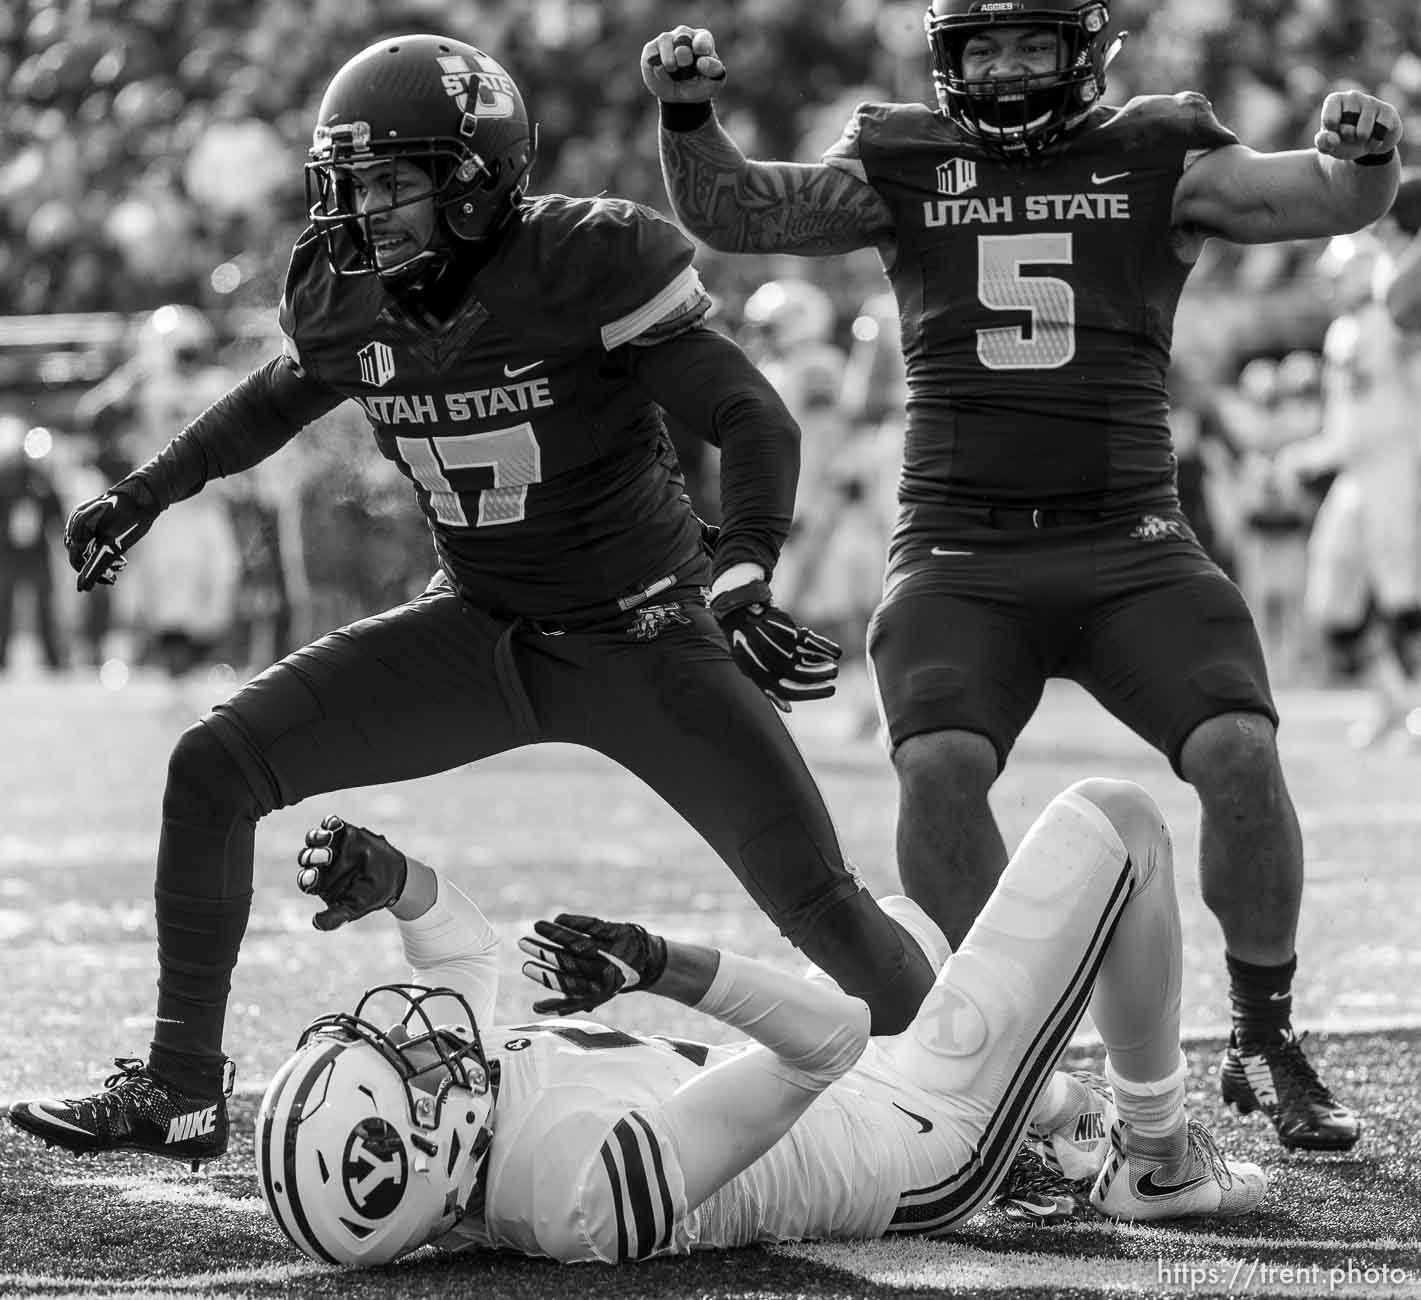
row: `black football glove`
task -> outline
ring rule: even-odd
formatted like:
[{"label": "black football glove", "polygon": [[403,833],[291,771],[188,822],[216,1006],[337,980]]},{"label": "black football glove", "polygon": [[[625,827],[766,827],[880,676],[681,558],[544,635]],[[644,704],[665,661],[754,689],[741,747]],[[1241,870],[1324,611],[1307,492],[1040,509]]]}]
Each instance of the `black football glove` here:
[{"label": "black football glove", "polygon": [[533,1003],[535,1012],[560,1015],[593,1009],[619,993],[651,987],[663,974],[667,958],[666,940],[634,923],[610,922],[582,915],[560,914],[552,921],[534,921],[535,935],[519,939],[519,948],[533,960],[523,962],[523,975],[561,996]]},{"label": "black football glove", "polygon": [[711,610],[725,633],[737,666],[784,712],[789,713],[794,702],[828,698],[834,694],[841,649],[837,643],[796,622],[788,613],[774,605],[768,583],[760,579],[722,593],[711,602]]},{"label": "black football glove", "polygon": [[298,886],[304,893],[317,895],[327,906],[313,917],[313,926],[327,932],[395,903],[404,891],[408,867],[405,855],[379,835],[364,828],[346,823],[339,816],[331,815],[306,833],[306,846],[298,855]]},{"label": "black football glove", "polygon": [[139,480],[128,480],[112,488],[102,496],[83,502],[72,511],[65,525],[64,540],[70,564],[78,572],[77,589],[84,593],[98,584],[112,585],[127,563],[126,552],[148,532],[162,509],[147,486]]}]

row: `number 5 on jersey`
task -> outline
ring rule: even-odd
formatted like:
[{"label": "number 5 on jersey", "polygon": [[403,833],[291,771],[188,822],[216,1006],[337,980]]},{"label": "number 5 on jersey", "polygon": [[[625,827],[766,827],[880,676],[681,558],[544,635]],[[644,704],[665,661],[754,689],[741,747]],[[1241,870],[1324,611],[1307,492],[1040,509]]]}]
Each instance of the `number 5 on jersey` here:
[{"label": "number 5 on jersey", "polygon": [[1029,312],[1031,324],[1029,335],[1020,325],[978,330],[978,358],[990,370],[1056,369],[1069,363],[1075,356],[1075,293],[1070,283],[1058,277],[1036,274],[1022,275],[1023,268],[1035,264],[1070,264],[1074,260],[1072,235],[1064,232],[1042,232],[1030,234],[982,236],[978,239],[978,295],[983,306],[996,311]]},{"label": "number 5 on jersey", "polygon": [[[528,486],[541,481],[541,454],[531,424],[526,423],[478,433],[432,438],[397,437],[397,451],[415,480],[428,494],[431,509],[439,523],[460,527],[486,527],[524,520]],[[490,470],[493,486],[485,486]]]}]

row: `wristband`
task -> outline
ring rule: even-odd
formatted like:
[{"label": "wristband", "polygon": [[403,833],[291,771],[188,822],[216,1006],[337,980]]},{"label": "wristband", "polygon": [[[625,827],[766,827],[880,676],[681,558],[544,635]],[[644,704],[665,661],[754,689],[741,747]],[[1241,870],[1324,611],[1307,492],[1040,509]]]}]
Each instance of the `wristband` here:
[{"label": "wristband", "polygon": [[1396,151],[1394,147],[1382,153],[1364,155],[1352,160],[1355,165],[1379,167],[1389,164],[1396,157]]},{"label": "wristband", "polygon": [[667,101],[660,101],[660,123],[666,130],[676,133],[682,133],[697,129],[710,121],[713,115],[712,104],[708,101],[693,103],[683,103]]},{"label": "wristband", "polygon": [[741,609],[754,604],[769,605],[772,599],[771,590],[767,581],[760,579],[731,589],[718,595],[710,601],[710,608],[713,615],[718,621]]}]

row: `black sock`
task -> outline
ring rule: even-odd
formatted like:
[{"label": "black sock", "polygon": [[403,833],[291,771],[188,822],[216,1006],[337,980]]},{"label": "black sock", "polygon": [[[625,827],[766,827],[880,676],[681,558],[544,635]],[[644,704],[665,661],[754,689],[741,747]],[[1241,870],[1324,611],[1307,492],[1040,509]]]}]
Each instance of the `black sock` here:
[{"label": "black sock", "polygon": [[256,818],[266,809],[258,805],[239,768],[209,729],[199,724],[183,735],[171,761],[164,801],[155,890],[159,959],[158,1002],[148,1064],[155,1075],[193,1097],[214,1098],[221,1094],[225,1061],[222,1044],[230,982],[250,912]]},{"label": "black sock", "polygon": [[157,890],[159,945],[159,993],[148,1065],[157,1076],[191,1096],[213,1099],[221,1094],[226,1057],[221,1048],[232,973],[250,912],[251,891],[230,898],[207,898]]},{"label": "black sock", "polygon": [[1226,954],[1226,964],[1230,978],[1230,996],[1235,1034],[1240,1041],[1261,1044],[1272,1042],[1291,1026],[1291,986],[1296,967],[1296,956],[1281,965],[1253,965]]}]

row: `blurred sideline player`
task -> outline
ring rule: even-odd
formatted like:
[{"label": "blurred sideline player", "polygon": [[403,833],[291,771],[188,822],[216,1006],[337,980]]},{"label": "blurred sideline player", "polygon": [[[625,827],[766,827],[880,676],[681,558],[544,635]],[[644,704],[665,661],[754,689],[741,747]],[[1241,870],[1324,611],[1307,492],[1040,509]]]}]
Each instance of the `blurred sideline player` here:
[{"label": "blurred sideline player", "polygon": [[[115,592],[118,618],[135,633],[135,659],[163,670],[170,678],[181,679],[214,654],[231,625],[235,608],[237,572],[236,542],[225,501],[216,492],[195,503],[132,558],[129,580]],[[198,413],[225,394],[236,377],[217,360],[218,334],[204,313],[189,305],[170,303],[151,311],[137,328],[130,357],[76,403],[75,423],[104,437],[129,467],[147,460]]]},{"label": "blurred sideline player", "polygon": [[1167,372],[1174,310],[1188,274],[1210,236],[1251,244],[1324,236],[1362,227],[1386,210],[1398,184],[1401,119],[1393,106],[1355,89],[1325,97],[1313,149],[1262,155],[1242,146],[1199,94],[1140,96],[1121,108],[1102,104],[1107,67],[1121,46],[1103,0],[1046,0],[1031,7],[934,0],[925,16],[938,104],[861,104],[820,165],[749,161],[716,121],[712,104],[728,74],[710,31],[679,25],[642,48],[642,78],[663,104],[659,139],[666,186],[681,223],[718,251],[831,255],[876,246],[898,299],[908,383],[907,438],[887,592],[868,637],[901,793],[897,856],[905,888],[956,940],[983,905],[1008,856],[988,795],[1050,677],[1072,677],[1163,754],[1200,795],[1202,894],[1224,928],[1236,1028],[1221,1073],[1225,1098],[1246,1111],[1263,1108],[1285,1146],[1348,1149],[1361,1127],[1317,1078],[1291,1028],[1291,991],[1303,875],[1301,833],[1279,760],[1268,671],[1245,600],[1199,544],[1179,508],[1167,417]]},{"label": "blurred sideline player", "polygon": [[0,674],[7,668],[18,597],[23,590],[31,595],[35,631],[44,662],[52,672],[64,667],[68,656],[54,598],[53,549],[62,528],[63,512],[55,484],[48,441],[33,450],[27,444],[27,423],[18,415],[0,412]]},{"label": "blurred sideline player", "polygon": [[[840,372],[836,403],[848,431],[824,468],[818,508],[797,510],[798,564],[784,590],[791,603],[844,649],[846,663],[866,667],[866,638],[871,616],[883,594],[884,563],[896,512],[896,480],[903,447],[903,374],[897,313],[891,294],[874,294],[862,304],[852,324],[852,342]],[[864,739],[875,735],[881,723],[875,695],[869,687],[861,698],[850,697],[854,710],[850,733]]]},{"label": "blurred sideline player", "polygon": [[839,400],[846,361],[845,352],[834,342],[835,308],[828,293],[806,279],[783,276],[761,284],[745,301],[738,340],[783,400],[801,428],[800,472],[796,501],[796,514],[777,569],[777,587],[785,600],[816,627],[827,621],[806,578],[819,561],[819,550],[809,539],[827,517],[833,518],[836,501],[831,472],[833,461],[851,433]]},{"label": "blurred sideline player", "polygon": [[147,315],[137,329],[130,357],[99,384],[82,395],[76,404],[75,419],[77,426],[98,432],[119,443],[130,464],[142,463],[163,447],[172,436],[172,429],[184,426],[195,414],[223,395],[231,385],[232,375],[216,361],[218,339],[213,325],[201,311],[187,304],[165,304]]},{"label": "blurred sideline player", "polygon": [[1316,434],[1320,422],[1319,369],[1311,354],[1298,352],[1279,360],[1261,356],[1248,362],[1239,375],[1236,395],[1227,403],[1246,450],[1231,475],[1239,516],[1237,581],[1250,609],[1271,675],[1286,682],[1296,680],[1306,644],[1304,606],[1308,534],[1317,501],[1286,467],[1295,447]]},{"label": "blurred sideline player", "polygon": [[[525,974],[555,994],[534,1007],[563,1018],[635,988],[694,1007],[752,1038],[720,1047],[625,1032],[580,1018],[493,1027],[499,937],[474,904],[451,884],[370,832],[327,817],[300,855],[303,885],[342,918],[366,913],[390,898],[413,974],[402,990],[404,1022],[387,1034],[371,1019],[380,999],[368,993],[354,1014],[319,1018],[269,1085],[256,1122],[258,1181],[269,1211],[292,1242],[318,1262],[373,1266],[429,1243],[454,1251],[495,1249],[561,1260],[618,1262],[757,1243],[951,1233],[987,1201],[1028,1129],[1051,1147],[1064,1168],[1091,1181],[1090,1201],[1099,1212],[1127,1221],[1246,1214],[1261,1202],[1267,1181],[1259,1167],[1228,1160],[1185,1107],[1186,1068],[1179,1044],[1182,949],[1169,834],[1154,800],[1131,782],[1089,779],[1058,795],[1032,827],[958,953],[917,905],[901,895],[882,902],[912,932],[939,973],[934,988],[904,1034],[870,1039],[868,1008],[821,977],[806,979],[727,951],[660,938],[637,925],[563,914],[522,941]],[[1087,1005],[1106,1043],[1109,1086],[1053,1071]]]},{"label": "blurred sideline player", "polygon": [[[158,999],[148,1063],[129,1063],[95,1096],[35,1102],[12,1112],[31,1133],[80,1153],[134,1148],[199,1163],[225,1151],[230,1066],[221,1049],[230,983],[250,910],[256,822],[268,812],[329,790],[418,778],[537,742],[575,743],[598,751],[645,781],[698,831],[787,938],[871,1007],[876,1032],[902,1030],[932,982],[924,956],[847,867],[824,801],[776,710],[833,694],[838,649],[774,605],[768,581],[793,510],[798,431],[783,404],[736,345],[702,323],[710,305],[684,234],[655,212],[620,199],[525,195],[534,135],[514,80],[486,53],[451,37],[422,34],[383,39],[336,73],[322,100],[307,168],[312,224],[295,245],[280,312],[287,348],[198,417],[150,462],[71,515],[67,540],[81,588],[111,577],[164,509],[271,455],[307,424],[350,398],[363,408],[380,450],[410,482],[431,529],[441,572],[419,598],[320,638],[255,678],[180,737],[169,764],[157,865]],[[724,523],[712,558],[667,442],[661,407],[721,446]]]},{"label": "blurred sideline player", "polygon": [[[1328,329],[1324,350],[1326,393],[1324,431],[1306,456],[1315,473],[1324,468],[1337,472],[1317,514],[1309,546],[1308,613],[1322,630],[1335,672],[1356,679],[1370,666],[1375,697],[1372,716],[1357,719],[1349,733],[1353,744],[1363,748],[1394,732],[1421,703],[1416,690],[1421,663],[1421,399],[1420,271],[1401,272],[1400,263],[1421,232],[1421,173],[1407,173],[1388,215],[1360,234],[1335,237],[1318,265],[1342,311]],[[1373,628],[1381,645],[1377,654],[1368,649]]]}]

